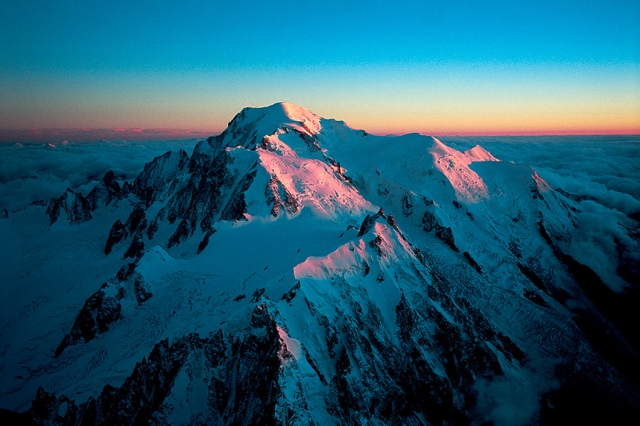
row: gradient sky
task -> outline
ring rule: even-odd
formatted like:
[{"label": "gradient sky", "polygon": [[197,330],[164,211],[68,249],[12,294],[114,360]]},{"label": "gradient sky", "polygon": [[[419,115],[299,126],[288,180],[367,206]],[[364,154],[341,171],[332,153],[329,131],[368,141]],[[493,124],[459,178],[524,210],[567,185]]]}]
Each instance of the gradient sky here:
[{"label": "gradient sky", "polygon": [[381,134],[417,132],[435,135],[570,134],[640,133],[640,1],[451,1],[226,1],[136,1],[122,2],[4,0],[0,5],[0,140],[201,137],[222,131],[228,122],[243,106],[265,106],[282,100],[299,104],[322,116],[345,120],[350,126]]}]

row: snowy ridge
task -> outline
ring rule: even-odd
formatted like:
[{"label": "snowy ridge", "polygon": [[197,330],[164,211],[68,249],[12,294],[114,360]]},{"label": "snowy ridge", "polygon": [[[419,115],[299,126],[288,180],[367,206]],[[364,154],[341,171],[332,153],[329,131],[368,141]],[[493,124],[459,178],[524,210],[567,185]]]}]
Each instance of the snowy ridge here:
[{"label": "snowy ridge", "polygon": [[589,281],[595,274],[562,251],[570,243],[580,202],[556,192],[529,166],[501,161],[479,146],[460,152],[431,137],[415,134],[398,137],[378,137],[286,102],[267,107],[242,109],[222,134],[197,143],[190,156],[186,151],[169,152],[150,161],[132,182],[118,182],[111,171],[86,197],[69,190],[45,206],[33,205],[0,221],[4,233],[28,237],[22,251],[1,253],[16,265],[8,279],[17,284],[6,289],[2,304],[0,391],[2,407],[21,412],[24,419],[55,424],[347,424],[465,424],[493,421],[497,424],[558,423],[589,399],[585,416],[597,418],[605,413],[620,421],[640,414],[639,378],[633,371],[640,346],[623,320],[635,315],[602,281]]}]

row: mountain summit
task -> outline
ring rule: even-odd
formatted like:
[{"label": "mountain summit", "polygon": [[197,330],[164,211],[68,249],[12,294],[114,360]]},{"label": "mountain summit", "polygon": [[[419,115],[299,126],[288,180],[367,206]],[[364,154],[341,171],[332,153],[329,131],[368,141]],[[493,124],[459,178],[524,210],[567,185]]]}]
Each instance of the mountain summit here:
[{"label": "mountain summit", "polygon": [[622,424],[639,417],[638,339],[631,326],[638,316],[623,294],[614,293],[587,265],[580,264],[567,253],[581,202],[553,189],[529,166],[501,161],[479,146],[462,153],[426,135],[374,136],[287,102],[263,108],[244,108],[223,133],[199,142],[191,152],[169,152],[150,161],[133,181],[119,181],[111,171],[86,195],[70,190],[46,204],[35,204],[0,221],[2,229],[18,229],[27,242],[15,252],[10,285],[3,289],[0,384],[1,417],[36,424],[319,424],[560,424],[569,419]]}]

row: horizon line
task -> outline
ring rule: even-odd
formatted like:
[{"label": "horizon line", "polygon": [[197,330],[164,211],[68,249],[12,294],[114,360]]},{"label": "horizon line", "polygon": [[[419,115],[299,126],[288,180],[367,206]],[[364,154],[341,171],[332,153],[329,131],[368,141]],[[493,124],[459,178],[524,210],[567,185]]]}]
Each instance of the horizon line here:
[{"label": "horizon line", "polygon": [[[79,127],[77,128],[46,128],[14,129],[0,129],[0,143],[45,143],[82,142],[95,142],[104,141],[108,142],[125,141],[173,140],[203,139],[220,134],[224,131],[168,128],[95,128]],[[401,133],[395,132],[386,133],[353,128],[356,130],[363,130],[375,136],[400,136],[417,133],[425,136],[442,137],[503,137],[568,136],[640,136],[640,129],[626,130],[579,130],[565,131],[561,130],[520,131],[437,132],[409,131]]]}]

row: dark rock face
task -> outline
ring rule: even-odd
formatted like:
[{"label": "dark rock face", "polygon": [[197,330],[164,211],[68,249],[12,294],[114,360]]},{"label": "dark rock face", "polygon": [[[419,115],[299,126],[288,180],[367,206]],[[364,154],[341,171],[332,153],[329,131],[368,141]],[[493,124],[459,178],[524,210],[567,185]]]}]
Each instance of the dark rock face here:
[{"label": "dark rock face", "polygon": [[[240,336],[226,335],[221,331],[207,337],[191,334],[183,337],[170,344],[166,339],[156,344],[147,358],[136,364],[132,373],[119,388],[107,385],[99,396],[78,405],[64,396],[58,398],[41,388],[38,392],[28,415],[35,424],[80,424],[95,425],[164,423],[167,406],[163,404],[171,392],[178,374],[196,369],[210,371],[207,384],[209,412],[200,421],[205,424],[251,424],[276,425],[275,408],[280,391],[278,381],[281,365],[279,354],[282,350],[275,322],[264,306],[258,306],[253,313],[249,328]],[[58,415],[60,405],[69,404],[63,416]]]},{"label": "dark rock face", "polygon": [[136,205],[134,209],[129,216],[125,224],[125,228],[128,235],[132,235],[136,233],[141,233],[147,226],[146,215],[144,206],[140,205]]},{"label": "dark rock face", "polygon": [[99,334],[106,332],[110,326],[121,318],[121,310],[120,301],[124,296],[124,289],[120,287],[115,294],[111,295],[105,290],[109,284],[105,283],[102,288],[92,295],[85,303],[74,323],[70,333],[65,336],[55,352],[56,357],[60,355],[67,347],[82,342],[89,342]]},{"label": "dark rock face", "polygon": [[135,271],[136,263],[134,262],[122,267],[115,277],[104,283],[101,288],[86,300],[75,321],[69,333],[65,335],[55,352],[56,357],[60,356],[67,347],[82,343],[86,343],[109,330],[111,326],[122,318],[122,312],[121,301],[127,297],[135,300],[140,305],[152,297],[152,291],[142,276]]},{"label": "dark rock face", "polygon": [[121,221],[117,220],[111,228],[105,247],[105,255],[108,255],[112,250],[113,246],[125,240],[130,236],[134,235],[134,240],[123,258],[131,257],[135,257],[139,255],[144,247],[142,237],[142,233],[147,226],[145,210],[144,206],[139,204],[134,209],[129,216],[124,226]]},{"label": "dark rock face", "polygon": [[300,206],[297,200],[275,176],[269,181],[265,190],[266,201],[268,205],[272,205],[271,214],[272,216],[277,217],[281,211],[291,214],[298,212]]},{"label": "dark rock face", "polygon": [[426,210],[422,218],[422,222],[424,231],[426,232],[430,232],[435,228],[438,223],[435,214],[430,210]]},{"label": "dark rock face", "polygon": [[532,290],[526,289],[525,288],[523,293],[524,297],[533,302],[543,307],[544,307],[548,308],[549,306],[544,299],[538,292]]},{"label": "dark rock face", "polygon": [[[197,144],[191,160],[184,151],[173,153],[169,152],[147,164],[131,187],[131,191],[141,202],[136,205],[124,224],[119,220],[113,224],[105,246],[105,254],[109,254],[115,245],[133,238],[123,258],[139,258],[145,250],[144,238],[153,239],[162,225],[179,223],[167,241],[167,247],[171,248],[182,243],[199,229],[206,235],[201,244],[199,252],[203,250],[213,232],[213,223],[219,220],[242,220],[246,211],[244,195],[256,176],[257,159],[245,169],[236,174],[230,173],[228,167],[234,163],[234,159],[222,148],[220,137],[215,137]],[[166,202],[149,224],[147,217],[147,209],[156,201]],[[298,205],[293,196],[286,200],[286,208],[296,210]],[[114,182],[107,173],[104,186],[116,191]]]},{"label": "dark rock face", "polygon": [[572,194],[568,192],[563,189],[558,187],[559,188],[554,188],[557,192],[565,197],[570,199],[574,201],[580,202],[586,200],[592,200],[592,201],[596,200],[594,197],[586,195],[580,195]]},{"label": "dark rock face", "polygon": [[66,217],[70,224],[74,224],[84,222],[91,219],[91,206],[88,200],[80,194],[75,192],[68,188],[64,194],[57,198],[51,200],[48,205],[46,213],[50,218],[50,224],[52,225],[56,222],[63,211],[66,213]]},{"label": "dark rock face", "polygon": [[282,299],[283,300],[287,300],[285,301],[290,302],[296,297],[297,293],[301,286],[299,280],[287,293],[283,294]]},{"label": "dark rock face", "polygon": [[129,194],[130,188],[128,184],[121,188],[113,171],[109,170],[104,176],[102,180],[92,189],[86,197],[90,205],[91,211],[95,211],[98,207],[108,206],[115,202],[122,200]]},{"label": "dark rock face", "polygon": [[401,199],[401,203],[402,211],[405,216],[409,216],[414,213],[413,212],[413,204],[411,199],[411,195],[407,193],[405,193]]},{"label": "dark rock face", "polygon": [[400,230],[395,219],[393,215],[391,215],[391,214],[387,216],[387,223],[391,226],[397,231],[395,232],[400,232]]},{"label": "dark rock face", "polygon": [[425,232],[429,232],[434,231],[434,235],[439,239],[445,243],[450,249],[456,252],[459,252],[459,250],[455,244],[454,239],[453,232],[451,228],[442,226],[439,222],[434,213],[433,209],[428,209],[424,214],[422,218],[423,229]]},{"label": "dark rock face", "polygon": [[480,274],[482,274],[482,270],[480,266],[472,257],[469,253],[465,251],[463,254],[464,257],[471,266]]},{"label": "dark rock face", "polygon": [[183,242],[191,235],[192,235],[195,229],[191,222],[186,219],[180,220],[180,222],[176,230],[169,240],[167,244],[169,248],[173,247]]},{"label": "dark rock face", "polygon": [[130,246],[127,250],[124,255],[124,259],[131,258],[135,259],[139,259],[143,255],[144,251],[144,243],[142,233],[142,231],[139,231],[134,234],[134,236]]},{"label": "dark rock face", "polygon": [[185,151],[181,150],[178,152],[168,152],[146,164],[143,170],[134,181],[132,187],[132,191],[146,206],[150,206],[154,201],[163,200],[167,187],[172,184],[176,176],[186,171],[189,164],[189,156]]},{"label": "dark rock face", "polygon": [[153,296],[148,284],[144,278],[140,275],[135,277],[134,282],[135,297],[139,305],[141,305]]},{"label": "dark rock face", "polygon": [[[396,308],[396,323],[398,327],[399,343],[393,343],[380,334],[381,319],[378,312],[370,306],[364,308],[354,307],[352,316],[345,315],[338,323],[330,324],[325,321],[327,344],[335,361],[335,374],[329,382],[330,394],[327,404],[330,414],[336,416],[343,425],[355,419],[375,419],[383,424],[419,424],[425,421],[430,424],[470,424],[472,413],[476,403],[473,385],[482,376],[488,380],[502,376],[502,370],[495,354],[489,347],[489,343],[509,359],[524,362],[524,354],[507,336],[494,330],[486,319],[464,299],[447,301],[443,306],[454,321],[447,319],[432,304],[437,301],[444,302],[447,298],[447,283],[438,281],[431,286],[433,299],[424,295],[415,294],[410,298],[403,294]],[[436,357],[444,367],[444,371],[436,371],[433,362]]]},{"label": "dark rock face", "polygon": [[147,236],[150,241],[154,238],[155,234],[159,229],[159,222],[161,215],[162,214],[158,214],[154,220],[151,223],[147,229]]},{"label": "dark rock face", "polygon": [[449,227],[443,227],[436,223],[435,230],[435,236],[442,241],[452,250],[459,253],[459,250],[455,244],[452,229]]},{"label": "dark rock face", "polygon": [[207,233],[213,229],[213,224],[218,220],[241,220],[246,210],[246,205],[244,201],[244,192],[254,180],[257,161],[249,165],[249,169],[242,172],[239,176],[233,175],[228,171],[228,166],[233,163],[233,159],[225,150],[215,153],[205,154],[201,148],[194,162],[190,163],[190,174],[186,183],[168,200],[166,213],[168,221],[172,223],[180,219],[178,227],[169,240],[169,247],[179,244],[192,235],[199,228],[202,232]]},{"label": "dark rock face", "polygon": [[[254,169],[243,177],[239,182],[233,191],[226,206],[222,210],[220,216],[220,220],[232,221],[236,221],[244,219],[244,215],[246,211],[245,193],[253,182],[258,171]],[[210,224],[206,225],[210,227]],[[298,202],[294,199],[296,203]]]},{"label": "dark rock face", "polygon": [[[321,150],[318,139],[315,135],[311,136],[298,130],[294,128],[290,128],[290,130],[297,134],[306,144],[310,152],[320,152]],[[303,128],[305,125],[303,122]],[[310,129],[305,129],[308,131]]]},{"label": "dark rock face", "polygon": [[210,238],[215,232],[216,232],[214,228],[213,230],[207,232],[204,237],[202,241],[199,243],[198,247],[197,254],[199,254],[208,246]]},{"label": "dark rock face", "polygon": [[381,208],[376,214],[372,215],[366,215],[361,225],[357,236],[360,237],[364,235],[369,232],[372,228],[377,219],[382,218],[380,217],[387,219],[383,208]]},{"label": "dark rock face", "polygon": [[69,189],[59,198],[51,200],[47,209],[47,213],[50,217],[50,223],[53,224],[58,218],[63,209],[67,214],[67,218],[70,223],[79,223],[92,219],[91,212],[99,208],[114,204],[126,198],[130,193],[132,188],[127,182],[121,187],[113,171],[109,170],[105,174],[100,182],[96,184],[86,197]]},{"label": "dark rock face", "polygon": [[109,234],[105,247],[105,255],[108,255],[112,250],[113,246],[121,242],[125,238],[127,234],[125,225],[123,225],[118,219],[112,227]]},{"label": "dark rock face", "polygon": [[[55,395],[48,393],[41,387],[39,387],[35,398],[29,411],[25,414],[26,416],[21,424],[26,425],[55,424],[62,424],[63,419],[58,414],[58,410],[61,405],[69,402],[66,397],[56,398]],[[68,409],[69,418],[75,420],[75,407],[71,402],[69,411]],[[74,422],[68,424],[74,424]]]}]

